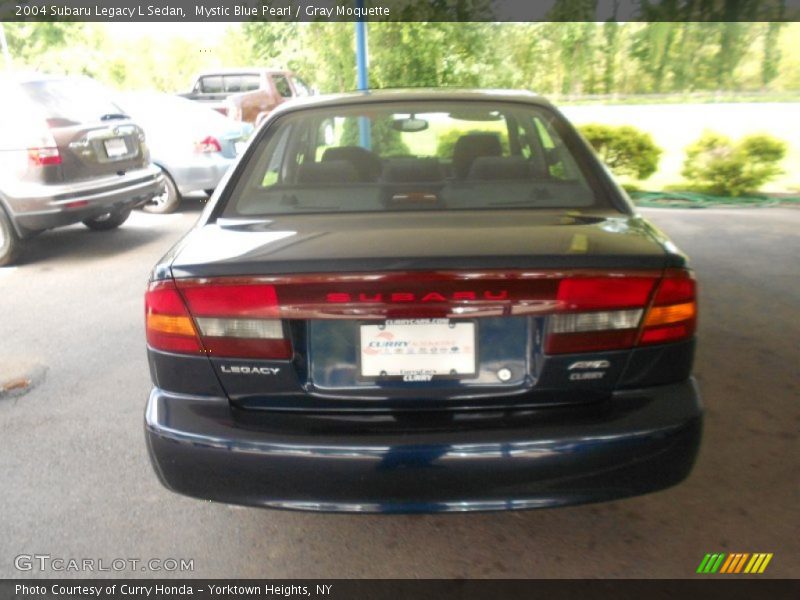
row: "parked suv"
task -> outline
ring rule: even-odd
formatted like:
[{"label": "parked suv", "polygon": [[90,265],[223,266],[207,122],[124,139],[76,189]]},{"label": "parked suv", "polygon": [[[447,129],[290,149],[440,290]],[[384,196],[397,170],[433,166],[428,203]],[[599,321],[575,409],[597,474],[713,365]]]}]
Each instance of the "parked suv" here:
[{"label": "parked suv", "polygon": [[292,98],[312,95],[313,91],[304,81],[289,71],[260,68],[239,69],[204,72],[197,76],[191,92],[181,96],[202,102],[235,120],[255,123],[280,104]]},{"label": "parked suv", "polygon": [[130,120],[108,97],[108,91],[89,78],[15,74],[0,76],[0,193],[0,265],[10,264],[18,254],[21,241],[47,229],[83,222],[91,230],[111,230],[125,222],[133,208],[149,201],[163,190],[164,183],[161,171],[151,164],[142,129]]}]

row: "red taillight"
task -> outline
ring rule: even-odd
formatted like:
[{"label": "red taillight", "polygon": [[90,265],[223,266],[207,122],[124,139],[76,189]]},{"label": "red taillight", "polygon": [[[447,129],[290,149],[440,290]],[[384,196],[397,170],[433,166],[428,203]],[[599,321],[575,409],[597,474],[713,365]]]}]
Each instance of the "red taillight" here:
[{"label": "red taillight", "polygon": [[203,139],[195,144],[195,151],[199,153],[208,153],[221,152],[221,145],[217,138],[212,136],[208,136]]},{"label": "red taillight", "polygon": [[629,348],[635,344],[643,310],[649,299],[656,281],[654,276],[607,276],[601,277],[568,277],[560,281],[557,296],[558,312],[549,318],[549,328],[545,341],[545,353],[550,354],[576,353]]},{"label": "red taillight", "polygon": [[56,165],[60,165],[62,162],[62,158],[57,147],[40,147],[36,148],[28,148],[28,161],[31,166],[38,167]]},{"label": "red taillight", "polygon": [[652,290],[654,282],[653,277],[643,277],[628,276],[624,277],[591,277],[569,278],[561,280],[558,290],[557,299],[561,310],[574,311],[598,310],[612,308],[627,308],[634,307],[641,308],[646,304]]},{"label": "red taillight", "polygon": [[271,285],[248,285],[226,284],[184,283],[179,281],[178,284],[191,309],[193,316],[200,317],[235,316],[240,317],[273,318],[278,316],[278,303],[275,288]]},{"label": "red taillight", "polygon": [[146,332],[148,344],[156,349],[168,352],[196,354],[201,354],[203,351],[192,320],[176,287],[172,281],[150,283],[145,298]]},{"label": "red taillight", "polygon": [[270,359],[289,359],[292,355],[291,343],[285,336],[283,323],[280,319],[276,291],[273,285],[259,284],[250,285],[202,280],[182,281],[178,280],[177,286],[186,302],[199,330],[205,349],[211,356]]},{"label": "red taillight", "polygon": [[688,272],[680,269],[668,269],[661,278],[645,277],[613,278],[568,278],[560,281],[558,297],[561,311],[549,317],[549,327],[545,342],[545,353],[550,354],[576,353],[631,348],[638,345],[673,342],[691,337],[694,333],[696,312],[694,280]]},{"label": "red taillight", "polygon": [[696,282],[687,271],[673,269],[667,271],[664,277],[660,282],[652,303],[648,310],[643,322],[642,334],[639,341],[639,345],[671,342],[689,338],[694,334],[696,327]]}]

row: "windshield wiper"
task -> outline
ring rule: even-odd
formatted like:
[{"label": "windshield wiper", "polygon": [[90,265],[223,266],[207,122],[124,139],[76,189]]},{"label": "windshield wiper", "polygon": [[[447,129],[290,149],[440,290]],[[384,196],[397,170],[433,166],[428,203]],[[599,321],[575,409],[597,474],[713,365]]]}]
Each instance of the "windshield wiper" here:
[{"label": "windshield wiper", "polygon": [[129,115],[122,113],[108,113],[101,116],[100,119],[101,121],[118,120],[125,120],[130,119]]}]

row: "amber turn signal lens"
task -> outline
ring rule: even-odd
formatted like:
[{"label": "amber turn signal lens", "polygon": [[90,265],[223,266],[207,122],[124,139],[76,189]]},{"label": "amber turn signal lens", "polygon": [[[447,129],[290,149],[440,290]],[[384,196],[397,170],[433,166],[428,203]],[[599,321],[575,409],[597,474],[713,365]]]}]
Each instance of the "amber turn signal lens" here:
[{"label": "amber turn signal lens", "polygon": [[654,306],[648,312],[644,324],[645,327],[674,323],[689,320],[694,318],[696,314],[696,303],[690,302],[666,306]]}]

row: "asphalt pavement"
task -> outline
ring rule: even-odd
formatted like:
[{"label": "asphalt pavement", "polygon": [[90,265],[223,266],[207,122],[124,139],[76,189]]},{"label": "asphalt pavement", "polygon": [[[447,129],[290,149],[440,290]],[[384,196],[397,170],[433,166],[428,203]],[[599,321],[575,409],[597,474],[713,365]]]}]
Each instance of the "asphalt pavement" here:
[{"label": "asphalt pavement", "polygon": [[143,409],[150,385],[144,349],[143,294],[150,266],[190,227],[200,212],[199,200],[172,216],[136,214],[117,232],[98,233],[78,226],[43,234],[29,247],[24,265],[0,270],[0,379],[18,382],[0,401],[0,577],[89,576],[93,573],[17,571],[15,556],[48,554],[51,558],[104,560],[107,568],[113,559],[193,559],[192,573],[132,570],[97,572],[98,576],[296,577],[691,577],[706,552],[767,552],[775,554],[763,577],[799,577],[800,567],[800,210],[788,208],[684,210],[652,209],[643,211],[691,256],[700,284],[699,344],[695,370],[707,409],[704,439],[696,467],[687,481],[661,493],[604,504],[509,513],[393,516],[312,514],[232,507],[180,497],[161,488],[149,464],[142,431]]}]

